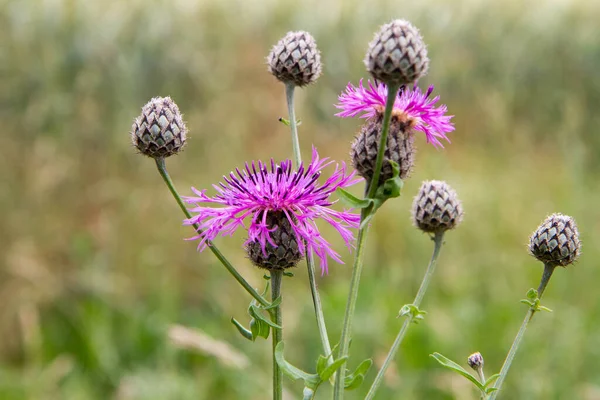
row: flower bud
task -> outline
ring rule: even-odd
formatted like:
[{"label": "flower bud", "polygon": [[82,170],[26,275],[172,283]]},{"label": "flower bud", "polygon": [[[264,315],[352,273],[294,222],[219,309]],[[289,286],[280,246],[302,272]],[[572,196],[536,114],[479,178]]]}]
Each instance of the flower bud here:
[{"label": "flower bud", "polygon": [[414,199],[412,211],[412,215],[415,226],[425,232],[432,233],[443,232],[455,228],[462,220],[463,212],[462,205],[453,189],[443,181],[426,181],[423,182],[418,194]]},{"label": "flower bud", "polygon": [[470,355],[467,360],[470,367],[475,370],[479,370],[483,368],[484,364],[484,360],[481,354],[482,353],[477,352]]},{"label": "flower bud", "polygon": [[317,48],[315,40],[308,32],[300,31],[296,32],[288,32],[272,49],[267,58],[268,70],[279,80],[284,83],[292,82],[295,86],[303,86],[313,82],[320,76],[322,69],[320,58],[320,53]]},{"label": "flower bud", "polygon": [[576,223],[570,216],[559,214],[553,214],[548,217],[537,229],[530,238],[529,249],[530,254],[542,262],[550,266],[561,266],[565,267],[573,262],[579,257],[581,249],[581,244]]},{"label": "flower bud", "polygon": [[411,84],[427,73],[429,64],[426,47],[418,30],[410,22],[398,19],[382,26],[370,44],[364,61],[367,69],[374,78],[388,84]]},{"label": "flower bud", "polygon": [[182,116],[177,106],[170,97],[154,97],[142,109],[141,115],[136,118],[132,126],[131,135],[131,139],[134,146],[144,155],[154,158],[164,158],[179,153],[185,145],[187,132],[187,128],[182,120]]},{"label": "flower bud", "polygon": [[[401,170],[399,175],[401,179],[408,178],[413,168],[415,151],[414,142],[414,135],[410,126],[393,116],[390,124],[382,169],[379,178],[379,185],[383,184],[386,180],[393,177],[393,170],[389,160],[396,162]],[[358,174],[370,182],[374,174],[377,156],[382,130],[382,117],[375,119],[369,119],[362,127],[352,144],[350,155],[352,159],[353,165]]]},{"label": "flower bud", "polygon": [[[293,267],[303,258],[298,246],[297,237],[285,213],[278,211],[268,211],[266,218],[266,224],[270,231],[270,236],[276,247],[267,240],[263,249],[261,245],[258,241],[252,241],[246,244],[247,253],[250,259],[256,266],[270,270],[281,270]],[[259,221],[262,219],[262,213],[257,217]]]}]

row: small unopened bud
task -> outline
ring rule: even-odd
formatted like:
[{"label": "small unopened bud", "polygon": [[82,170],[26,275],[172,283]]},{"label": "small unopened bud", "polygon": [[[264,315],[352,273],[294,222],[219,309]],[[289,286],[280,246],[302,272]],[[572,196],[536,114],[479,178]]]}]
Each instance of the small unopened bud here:
[{"label": "small unopened bud", "polygon": [[423,182],[418,194],[414,199],[412,211],[412,215],[415,226],[425,232],[433,233],[443,232],[455,228],[462,220],[463,212],[462,205],[455,192],[446,182],[440,181],[427,181]]},{"label": "small unopened bud", "polygon": [[141,115],[136,118],[132,126],[131,135],[131,139],[134,146],[144,155],[154,158],[164,158],[176,154],[182,150],[186,143],[187,127],[183,121],[182,116],[177,106],[170,97],[154,97],[142,109]]},{"label": "small unopened bud", "polygon": [[530,254],[542,262],[550,266],[561,266],[565,267],[575,261],[580,256],[581,246],[577,226],[572,217],[560,214],[553,214],[546,218],[533,234],[530,238],[529,249]]},{"label": "small unopened bud", "polygon": [[300,31],[296,32],[288,32],[272,49],[267,58],[268,70],[279,80],[284,83],[292,83],[297,86],[303,86],[313,82],[320,76],[322,69],[320,58],[320,53],[317,48],[315,40],[308,32]]},{"label": "small unopened bud", "polygon": [[[393,178],[393,170],[390,160],[396,162],[399,166],[400,170],[399,177],[402,179],[409,177],[414,165],[415,148],[414,145],[414,135],[410,126],[393,117],[390,123],[390,127],[388,132],[387,145],[384,155],[384,160],[379,178],[379,184],[384,183],[388,179]],[[352,144],[350,155],[354,166],[358,174],[370,182],[373,176],[376,165],[376,161],[382,130],[382,118],[368,120],[362,127]]]},{"label": "small unopened bud", "polygon": [[[246,244],[246,250],[250,259],[256,266],[270,270],[281,270],[296,266],[296,265],[303,257],[299,249],[296,235],[285,213],[271,211],[267,212],[266,223],[269,229],[275,229],[270,232],[270,236],[276,246],[274,246],[267,240],[263,247],[258,241],[253,241]],[[262,215],[258,216],[262,220]]]},{"label": "small unopened bud", "polygon": [[364,62],[368,70],[374,78],[388,84],[411,84],[427,73],[429,64],[426,46],[417,28],[407,21],[398,19],[382,26],[370,43]]},{"label": "small unopened bud", "polygon": [[470,367],[475,370],[479,370],[483,368],[484,364],[484,360],[481,354],[482,353],[477,352],[470,355],[467,360]]}]

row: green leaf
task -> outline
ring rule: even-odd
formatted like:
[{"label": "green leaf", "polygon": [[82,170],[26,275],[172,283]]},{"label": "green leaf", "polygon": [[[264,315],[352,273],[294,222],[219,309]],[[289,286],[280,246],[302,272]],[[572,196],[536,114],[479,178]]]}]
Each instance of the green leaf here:
[{"label": "green leaf", "polygon": [[260,320],[258,320],[254,318],[252,318],[250,322],[250,328],[252,332],[253,338],[254,341],[257,337],[262,337],[266,340],[268,338],[270,333],[270,329],[269,325],[266,324]]},{"label": "green leaf", "polygon": [[400,309],[398,317],[410,316],[412,323],[418,324],[422,320],[424,320],[424,316],[428,313],[426,311],[422,311],[417,307],[412,304],[406,304]]},{"label": "green leaf", "polygon": [[283,271],[283,275],[287,277],[294,277],[294,276],[293,272],[289,272],[285,271],[284,273]]},{"label": "green leaf", "polygon": [[344,382],[344,386],[345,390],[353,390],[357,388],[361,385],[364,380],[364,376],[363,374],[359,374],[357,375],[349,376],[345,378]]},{"label": "green leaf", "polygon": [[338,369],[347,361],[348,357],[346,356],[341,358],[337,359],[331,364],[324,369],[321,373],[319,373],[320,378],[324,381],[328,380],[335,372]]},{"label": "green leaf", "polygon": [[270,310],[275,308],[281,304],[282,300],[281,296],[278,297],[268,305],[266,306],[256,306],[259,308],[265,310]]},{"label": "green leaf", "polygon": [[231,321],[238,330],[240,334],[244,337],[249,340],[254,341],[254,337],[252,332],[246,328],[234,318],[231,318]]},{"label": "green leaf", "polygon": [[485,389],[485,393],[488,394],[489,394],[500,389],[493,387],[492,387],[490,388]]},{"label": "green leaf", "polygon": [[279,342],[276,347],[274,354],[277,363],[282,370],[285,375],[294,380],[302,379],[304,382],[306,387],[314,391],[322,381],[318,375],[314,374],[310,374],[292,365],[285,360],[284,355],[284,342]]},{"label": "green leaf", "polygon": [[283,123],[284,125],[289,126],[290,126],[290,121],[282,117],[281,116],[278,120],[278,121]]},{"label": "green leaf", "polygon": [[249,312],[251,316],[257,320],[261,321],[266,324],[276,329],[282,329],[282,327],[276,324],[262,314],[257,306],[252,305],[250,308]]},{"label": "green leaf", "polygon": [[538,311],[542,311],[553,312],[553,310],[544,306],[538,306],[537,309]]},{"label": "green leaf", "polygon": [[367,372],[370,368],[372,364],[372,359],[366,359],[360,363],[358,367],[350,374],[345,377],[344,386],[346,390],[351,390],[355,389],[361,385]]},{"label": "green leaf", "polygon": [[532,288],[530,289],[529,289],[526,295],[528,299],[532,300],[533,301],[537,299],[538,297],[538,291]]},{"label": "green leaf", "polygon": [[322,355],[319,355],[319,357],[317,361],[317,372],[321,377],[321,375],[327,366],[327,362],[329,358]]},{"label": "green leaf", "polygon": [[486,388],[494,382],[500,377],[500,374],[498,373],[491,376],[487,379],[483,385]]},{"label": "green leaf", "polygon": [[484,386],[479,382],[477,378],[476,378],[455,362],[436,352],[430,355],[432,357],[437,361],[443,366],[458,373],[470,381],[479,389],[483,392],[485,392]]},{"label": "green leaf", "polygon": [[373,203],[373,199],[360,199],[356,197],[347,191],[339,187],[336,191],[337,194],[342,200],[344,202],[353,208],[359,208],[361,209],[369,207]]}]

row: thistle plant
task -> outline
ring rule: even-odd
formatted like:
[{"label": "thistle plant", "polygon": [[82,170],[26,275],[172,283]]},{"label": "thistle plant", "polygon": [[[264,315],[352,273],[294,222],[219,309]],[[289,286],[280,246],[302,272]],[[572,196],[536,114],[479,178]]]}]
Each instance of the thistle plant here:
[{"label": "thistle plant", "polygon": [[419,289],[413,302],[405,305],[400,309],[398,316],[406,318],[396,338],[365,399],[373,399],[383,379],[385,373],[398,351],[407,331],[412,323],[418,324],[427,313],[419,308],[433,276],[446,231],[453,229],[462,221],[463,213],[462,205],[454,190],[444,182],[438,181],[425,181],[422,185],[413,203],[412,214],[414,225],[423,232],[430,234],[434,244],[433,254]]},{"label": "thistle plant", "polygon": [[[296,32],[288,32],[272,49],[267,58],[268,71],[285,85],[286,100],[288,111],[288,119],[281,119],[290,127],[291,135],[293,158],[296,168],[302,163],[302,159],[295,111],[294,94],[296,86],[305,86],[316,81],[321,74],[322,68],[319,50],[313,37],[307,32],[300,31]],[[314,259],[310,253],[306,258],[307,270],[317,325],[324,353],[328,355],[327,364],[332,365],[332,352],[316,281]]]},{"label": "thistle plant", "polygon": [[[438,137],[446,138],[445,133],[454,130],[444,106],[434,107],[438,99],[428,100],[432,87],[423,96],[416,86],[412,91],[405,85],[412,84],[427,73],[429,62],[425,44],[417,29],[407,21],[396,20],[382,26],[369,45],[365,59],[365,64],[369,73],[382,83],[376,86],[369,84],[368,90],[360,83],[358,89],[349,84],[336,107],[343,110],[336,115],[343,117],[361,116],[366,118],[369,125],[375,117],[380,124],[363,129],[354,143],[352,153],[354,166],[366,180],[365,197],[362,201],[342,191],[344,197],[354,206],[361,209],[361,221],[357,238],[357,247],[337,358],[342,359],[348,356],[353,321],[363,263],[364,251],[369,224],[376,212],[386,200],[399,196],[403,184],[401,176],[406,177],[412,168],[412,131],[423,131],[430,142],[436,146],[439,142]],[[334,399],[343,399],[346,370],[343,363],[335,379]]]},{"label": "thistle plant", "polygon": [[[292,159],[248,162],[235,168],[211,189],[190,188],[193,195],[180,197],[167,171],[165,159],[182,151],[187,142],[188,130],[178,107],[170,97],[155,97],[146,104],[132,125],[131,141],[140,153],[154,159],[159,173],[186,217],[182,223],[195,229],[188,239],[196,241],[199,253],[208,248],[252,298],[247,311],[251,318],[249,329],[235,319],[230,320],[242,336],[250,340],[272,337],[273,399],[283,399],[283,375],[304,381],[303,400],[313,399],[319,386],[328,381],[333,384],[333,399],[343,399],[345,390],[356,388],[363,382],[372,362],[364,359],[351,374],[346,367],[369,227],[378,211],[386,201],[400,196],[404,180],[409,178],[415,166],[415,143],[420,133],[424,134],[426,142],[441,150],[455,127],[445,105],[439,103],[439,96],[433,96],[433,84],[423,91],[416,83],[428,72],[430,64],[426,46],[418,30],[406,20],[395,20],[382,26],[368,47],[364,62],[374,81],[361,79],[356,87],[350,82],[338,97],[336,117],[361,117],[365,120],[349,148],[353,171],[348,171],[345,163],[321,158],[313,145],[310,162],[303,162],[294,101],[295,88],[315,83],[322,72],[321,56],[313,37],[305,31],[288,32],[272,49],[267,57],[267,70],[285,86],[288,119],[280,119],[290,128]],[[496,399],[529,323],[536,311],[549,310],[539,302],[556,267],[571,265],[580,255],[579,235],[573,218],[557,214],[549,216],[530,238],[529,252],[545,266],[538,290],[531,289],[524,301],[530,307],[500,372],[486,379],[481,353],[472,353],[466,362],[477,374],[472,374],[458,364],[438,353],[432,355],[438,362],[468,379],[479,389],[482,399]],[[420,307],[432,280],[446,232],[460,225],[464,212],[456,193],[445,181],[424,181],[412,204],[412,221],[415,227],[430,236],[433,242],[432,255],[414,301],[401,307],[398,316],[405,319],[366,396],[373,399],[409,328],[423,320],[426,314]],[[306,262],[316,322],[323,350],[316,362],[315,372],[305,372],[284,358],[282,295],[282,281],[304,258]],[[326,223],[335,229],[350,252],[355,249],[352,273],[339,344],[331,347],[315,276],[315,259],[319,261],[321,276],[328,275],[330,260],[342,264],[342,257],[318,228],[318,223]],[[264,290],[258,293],[218,249],[214,242],[221,236],[231,236],[240,230],[245,231],[246,238],[242,245],[249,263],[267,272]],[[358,198],[345,190],[363,181],[365,185],[363,198]],[[338,197],[350,204],[351,209],[334,209]]]},{"label": "thistle plant", "polygon": [[[581,244],[577,227],[572,217],[559,214],[553,214],[546,218],[538,228],[534,231],[529,240],[529,253],[544,264],[544,268],[538,290],[531,288],[527,293],[527,298],[520,301],[529,306],[523,322],[511,346],[500,372],[485,380],[482,369],[479,381],[451,360],[438,353],[431,354],[440,364],[462,375],[471,381],[480,391],[482,399],[494,400],[499,394],[505,379],[523,339],[525,332],[535,313],[539,311],[553,311],[541,305],[541,298],[556,267],[560,266],[565,267],[575,262],[581,253]],[[476,367],[479,363],[477,353],[469,357],[469,364]],[[483,359],[481,358],[481,369],[483,368]]]},{"label": "thistle plant", "polygon": [[526,330],[535,313],[539,311],[552,311],[540,304],[541,298],[554,271],[557,266],[566,267],[576,261],[581,251],[581,244],[576,223],[571,217],[560,214],[553,214],[546,218],[538,228],[532,234],[529,241],[529,253],[545,265],[541,280],[537,290],[530,289],[527,294],[527,299],[522,300],[529,308],[501,369],[499,376],[493,387],[495,391],[490,395],[490,400],[496,398],[505,380],[511,365],[518,350]]}]

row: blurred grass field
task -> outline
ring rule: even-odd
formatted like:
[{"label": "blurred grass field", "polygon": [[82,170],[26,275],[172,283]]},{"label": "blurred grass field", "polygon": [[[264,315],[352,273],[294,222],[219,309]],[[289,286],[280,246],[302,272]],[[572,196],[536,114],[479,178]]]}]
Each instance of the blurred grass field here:
[{"label": "blurred grass field", "polygon": [[[456,189],[467,211],[462,226],[447,235],[436,276],[422,306],[429,312],[425,322],[410,331],[378,399],[478,399],[469,384],[440,368],[427,354],[437,351],[466,364],[466,357],[475,350],[484,354],[487,374],[498,371],[526,310],[519,301],[530,287],[537,286],[543,268],[525,251],[529,233],[552,211],[572,215],[578,223],[584,247],[580,263],[554,274],[543,303],[555,312],[536,316],[505,384],[501,399],[600,399],[600,251],[596,244],[600,239],[600,2],[580,0],[482,1],[285,1],[0,0],[0,145],[0,398],[4,400],[36,399],[267,399],[270,395],[270,341],[246,342],[229,322],[232,316],[247,323],[248,296],[209,253],[197,254],[195,244],[182,240],[191,234],[150,159],[135,154],[127,134],[142,105],[153,96],[173,96],[192,131],[185,153],[166,162],[180,192],[189,195],[189,186],[208,187],[244,160],[292,157],[288,129],[276,120],[286,114],[283,86],[267,73],[264,59],[273,44],[289,30],[307,30],[315,36],[324,62],[324,76],[296,96],[304,156],[314,143],[321,155],[347,161],[350,142],[361,121],[335,119],[333,103],[346,84],[367,76],[361,61],[373,31],[392,18],[407,18],[419,27],[429,47],[431,69],[422,86],[433,84],[455,120],[452,143],[440,152],[419,138],[416,171],[405,183],[402,197],[386,204],[371,228],[356,317],[350,367],[371,356],[379,366],[400,327],[397,310],[414,297],[432,249],[432,242],[410,225],[410,204],[423,179],[443,179]],[[320,350],[305,269],[301,267],[284,283],[285,357],[300,367],[311,370]],[[345,253],[346,265],[330,265],[330,274],[318,279],[331,340],[339,340],[353,257]],[[185,349],[168,338],[173,325],[184,325],[229,344],[239,358]],[[249,265],[241,248],[242,234],[216,242],[253,285],[262,286],[262,273]],[[373,367],[361,389],[348,393],[348,399],[362,399],[376,372]],[[301,398],[302,383],[285,380],[290,399]],[[338,250],[343,250],[341,240],[330,234]],[[318,398],[328,398],[329,388],[323,387]]]}]

